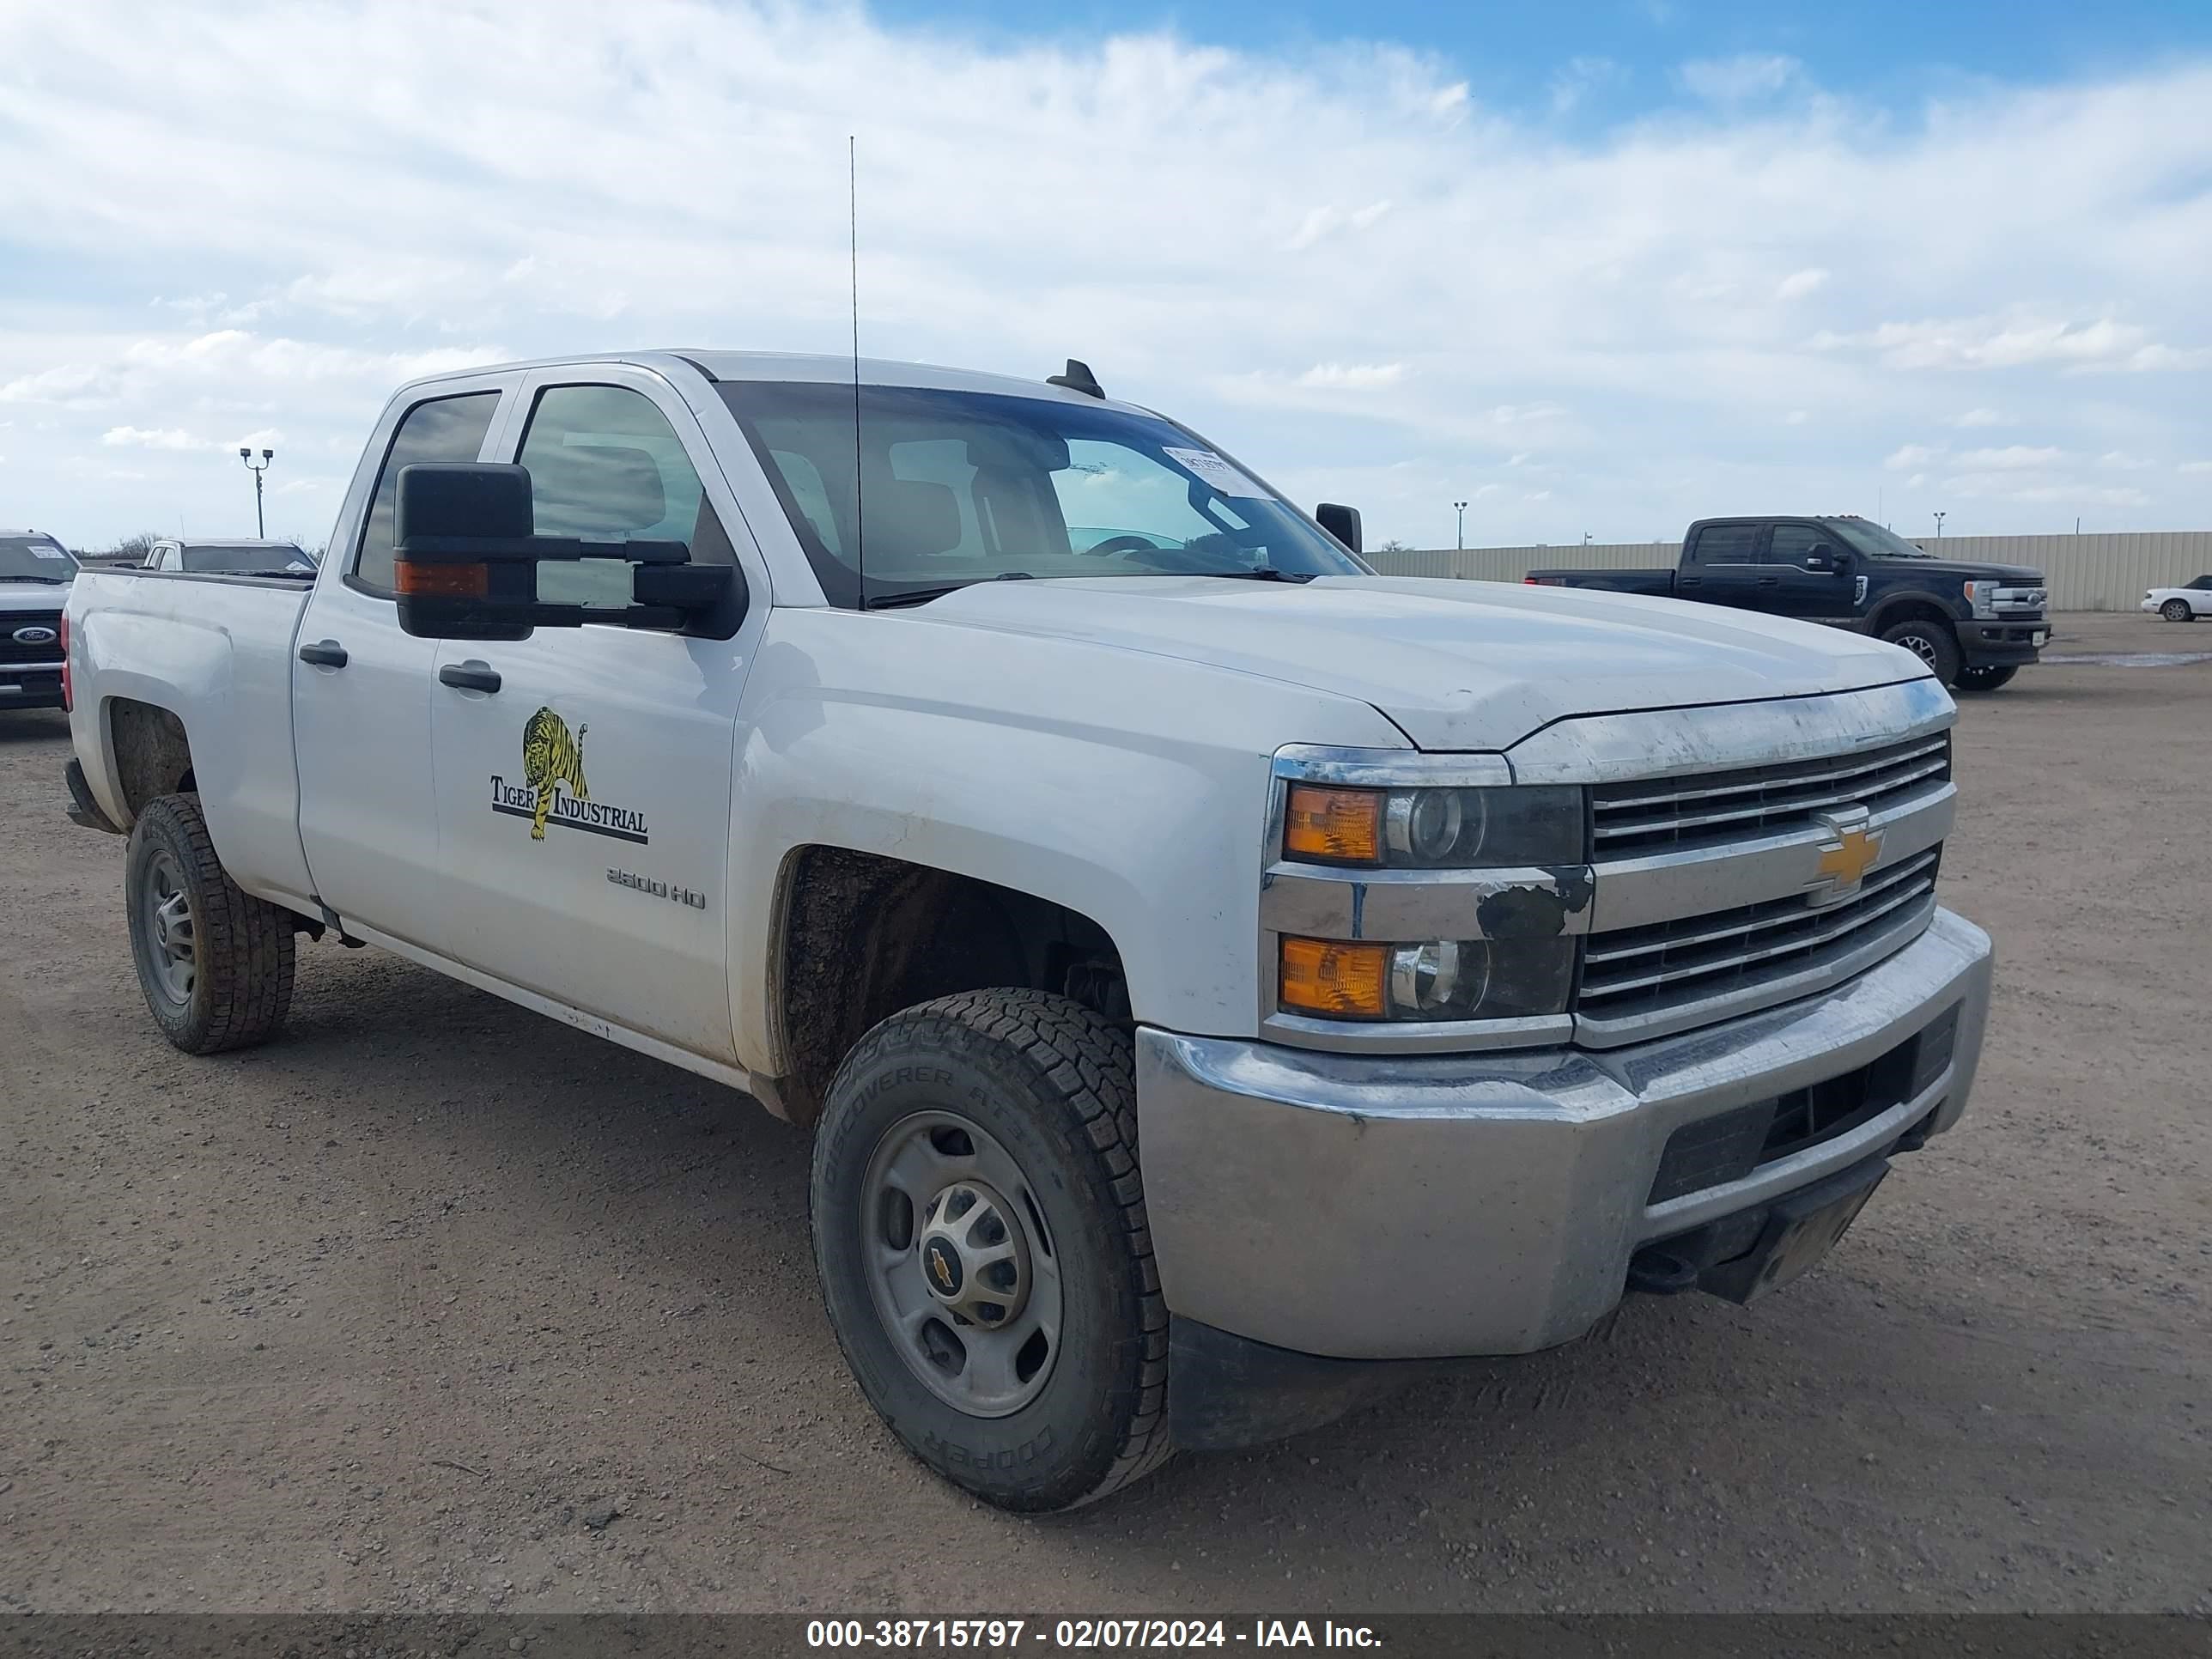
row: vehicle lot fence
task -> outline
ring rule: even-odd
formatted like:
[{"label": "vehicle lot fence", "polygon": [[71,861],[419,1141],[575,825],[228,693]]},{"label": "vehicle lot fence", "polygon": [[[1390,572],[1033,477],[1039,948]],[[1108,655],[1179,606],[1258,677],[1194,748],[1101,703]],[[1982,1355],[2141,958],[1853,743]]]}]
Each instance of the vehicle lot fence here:
[{"label": "vehicle lot fence", "polygon": [[[2045,572],[2054,611],[2123,611],[2135,609],[2148,587],[2180,585],[2212,572],[2212,531],[1947,538],[1911,538],[1917,544],[1954,558],[2032,566]],[[1531,568],[1628,568],[1674,564],[1679,543],[1651,543],[1547,545],[1370,552],[1367,560],[1383,574],[1517,582]]]}]

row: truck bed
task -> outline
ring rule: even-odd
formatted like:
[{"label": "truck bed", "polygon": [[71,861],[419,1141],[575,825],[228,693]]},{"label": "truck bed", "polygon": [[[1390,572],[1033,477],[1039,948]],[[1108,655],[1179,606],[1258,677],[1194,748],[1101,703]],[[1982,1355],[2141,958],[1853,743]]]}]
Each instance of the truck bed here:
[{"label": "truck bed", "polygon": [[86,764],[88,785],[109,820],[127,829],[132,819],[131,781],[117,775],[110,733],[119,703],[177,710],[193,733],[193,783],[232,878],[249,890],[307,896],[313,890],[297,828],[299,793],[294,755],[290,676],[295,635],[313,582],[297,578],[87,568],[71,586],[66,607],[73,674],[71,724],[78,756],[106,757],[102,765]]},{"label": "truck bed", "polygon": [[1676,570],[1669,567],[1626,568],[1557,568],[1532,571],[1523,578],[1525,584],[1565,586],[1600,591],[1613,591],[1666,597],[1674,594]]}]

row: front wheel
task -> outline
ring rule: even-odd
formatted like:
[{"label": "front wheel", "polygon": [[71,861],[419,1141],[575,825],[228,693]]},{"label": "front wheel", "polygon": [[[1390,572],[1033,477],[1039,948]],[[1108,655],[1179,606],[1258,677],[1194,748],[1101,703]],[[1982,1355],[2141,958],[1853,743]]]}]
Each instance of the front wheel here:
[{"label": "front wheel", "polygon": [[1137,1161],[1133,1061],[1127,1033],[1068,998],[1008,988],[963,994],[905,1010],[875,1026],[842,1062],[816,1137],[810,1201],[817,1266],[831,1322],[861,1391],[908,1450],[944,1477],[1004,1510],[1036,1512],[1068,1509],[1104,1496],[1160,1464],[1170,1452],[1166,1413],[1168,1324],[1150,1243]]},{"label": "front wheel", "polygon": [[243,892],[223,871],[195,796],[171,795],[155,799],[140,813],[130,836],[125,865],[125,893],[134,959],[148,1007],[169,1042],[188,1054],[206,1054],[258,1044],[275,1034],[289,1010],[295,959],[293,919],[289,912]]},{"label": "front wheel", "polygon": [[1926,619],[1911,619],[1889,628],[1881,635],[1885,641],[1905,647],[1926,664],[1942,684],[1948,688],[1958,681],[1964,661],[1953,629],[1947,624]]},{"label": "front wheel", "polygon": [[2166,602],[2161,605],[2160,613],[2165,620],[2174,623],[2194,621],[2194,614],[2189,602],[2175,598]]},{"label": "front wheel", "polygon": [[2017,675],[2019,665],[1966,667],[1961,671],[1956,683],[1957,690],[1974,691],[1992,691],[2008,684]]}]

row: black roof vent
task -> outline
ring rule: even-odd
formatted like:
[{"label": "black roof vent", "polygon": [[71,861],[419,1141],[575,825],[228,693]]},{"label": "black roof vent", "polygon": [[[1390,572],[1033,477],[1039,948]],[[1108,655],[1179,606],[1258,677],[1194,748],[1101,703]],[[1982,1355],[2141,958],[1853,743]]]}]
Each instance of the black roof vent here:
[{"label": "black roof vent", "polygon": [[1071,358],[1067,360],[1065,372],[1060,374],[1047,377],[1047,384],[1064,387],[1102,399],[1106,395],[1088,365],[1080,361]]}]

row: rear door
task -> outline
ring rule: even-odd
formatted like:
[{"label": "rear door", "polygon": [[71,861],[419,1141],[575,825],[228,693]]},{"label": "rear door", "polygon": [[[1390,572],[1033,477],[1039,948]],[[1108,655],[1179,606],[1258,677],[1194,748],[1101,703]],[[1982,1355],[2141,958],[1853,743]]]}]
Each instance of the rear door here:
[{"label": "rear door", "polygon": [[1674,585],[1677,597],[1762,610],[1774,584],[1766,579],[1771,574],[1760,562],[1765,526],[1760,520],[1709,522],[1696,527],[1686,549]]},{"label": "rear door", "polygon": [[300,625],[291,671],[302,842],[319,898],[347,921],[448,955],[452,933],[441,905],[430,720],[437,641],[409,636],[399,629],[392,586],[393,512],[398,469],[416,462],[469,462],[485,458],[497,436],[503,401],[520,384],[520,374],[447,382],[387,412],[370,442],[338,522],[358,527],[350,544],[331,548]]},{"label": "rear door", "polygon": [[627,603],[631,567],[619,558],[622,538],[684,541],[695,562],[740,563],[752,605],[735,638],[717,640],[602,624],[541,629],[521,642],[448,641],[442,647],[432,718],[445,904],[460,960],[497,978],[714,1060],[734,1059],[726,908],[737,706],[752,650],[769,611],[765,574],[749,541],[738,557],[744,523],[696,421],[672,387],[650,371],[598,365],[532,374],[506,450],[531,472],[538,532],[611,538],[608,560],[540,568],[541,598],[596,605]]}]

